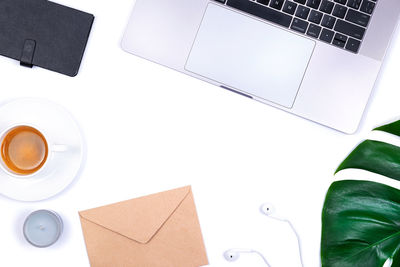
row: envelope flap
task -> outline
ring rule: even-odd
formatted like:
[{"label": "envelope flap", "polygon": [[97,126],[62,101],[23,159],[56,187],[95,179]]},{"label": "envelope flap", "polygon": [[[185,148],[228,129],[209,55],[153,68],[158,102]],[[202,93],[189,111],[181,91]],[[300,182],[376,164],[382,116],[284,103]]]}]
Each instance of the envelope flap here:
[{"label": "envelope flap", "polygon": [[80,216],[85,219],[126,237],[144,244],[149,242],[151,239],[174,212],[190,192],[191,188],[188,186],[185,187],[163,192],[134,199],[113,204],[101,207],[80,212]]}]

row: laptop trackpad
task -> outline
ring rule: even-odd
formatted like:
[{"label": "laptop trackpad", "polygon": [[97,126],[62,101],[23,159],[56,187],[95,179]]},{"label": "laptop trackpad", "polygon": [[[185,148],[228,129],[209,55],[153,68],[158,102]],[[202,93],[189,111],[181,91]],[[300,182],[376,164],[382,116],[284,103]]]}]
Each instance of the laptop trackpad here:
[{"label": "laptop trackpad", "polygon": [[215,4],[209,4],[186,64],[185,69],[189,71],[250,95],[270,101],[288,108],[292,107],[314,49],[315,42],[287,31]]}]

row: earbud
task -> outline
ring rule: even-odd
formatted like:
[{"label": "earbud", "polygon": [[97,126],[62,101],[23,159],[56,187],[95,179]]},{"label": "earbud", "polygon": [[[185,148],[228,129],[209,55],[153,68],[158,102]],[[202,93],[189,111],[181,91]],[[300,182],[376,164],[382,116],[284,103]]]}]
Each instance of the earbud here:
[{"label": "earbud", "polygon": [[270,266],[265,257],[259,252],[254,250],[246,249],[231,249],[224,252],[224,257],[227,261],[232,262],[233,262],[239,259],[240,255],[240,253],[254,253],[260,256],[266,264],[266,265],[270,267]]},{"label": "earbud", "polygon": [[266,215],[268,216],[275,213],[275,207],[270,203],[265,203],[260,207],[260,211]]},{"label": "earbud", "polygon": [[250,250],[238,249],[231,249],[224,252],[224,257],[227,261],[232,262],[233,262],[239,259],[240,255],[240,253],[251,253],[251,251]]},{"label": "earbud", "polygon": [[287,220],[288,219],[279,216],[276,212],[276,210],[274,206],[270,203],[264,203],[260,208],[261,213],[269,217],[277,220],[286,222]]}]

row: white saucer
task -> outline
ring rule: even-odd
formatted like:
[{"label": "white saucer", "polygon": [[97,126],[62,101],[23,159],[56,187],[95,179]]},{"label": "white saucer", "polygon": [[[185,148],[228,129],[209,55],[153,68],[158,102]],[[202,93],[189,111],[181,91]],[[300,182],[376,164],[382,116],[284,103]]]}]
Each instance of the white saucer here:
[{"label": "white saucer", "polygon": [[49,152],[48,159],[44,167],[37,172],[29,176],[21,176],[10,173],[4,167],[0,168],[0,194],[15,200],[24,201],[37,201],[49,198],[63,191],[77,176],[81,168],[84,156],[84,144],[82,135],[79,127],[72,116],[63,107],[43,99],[25,98],[9,102],[0,107],[0,134],[12,127],[19,125],[24,125],[33,126],[43,133],[48,142],[49,148],[53,145],[62,145],[66,147],[66,151],[62,152]]}]

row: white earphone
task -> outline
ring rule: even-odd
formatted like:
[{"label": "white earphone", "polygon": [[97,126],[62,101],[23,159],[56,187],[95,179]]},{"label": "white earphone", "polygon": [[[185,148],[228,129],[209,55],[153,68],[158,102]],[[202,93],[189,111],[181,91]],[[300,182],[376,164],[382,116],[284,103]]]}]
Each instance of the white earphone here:
[{"label": "white earphone", "polygon": [[[282,222],[288,223],[295,235],[297,239],[299,251],[301,265],[304,266],[302,254],[301,243],[300,238],[296,230],[291,222],[287,219],[282,217],[277,214],[274,206],[270,203],[264,203],[260,208],[261,213],[262,213],[268,217]],[[240,252],[241,253],[254,253],[258,255],[263,259],[266,264],[266,265],[270,267],[270,265],[264,256],[259,252],[254,250],[248,249],[229,249],[231,250],[227,250],[224,254],[224,258],[228,261],[233,262],[231,261],[236,261],[239,257]]]},{"label": "white earphone", "polygon": [[285,222],[289,221],[287,219],[279,216],[276,211],[275,207],[270,203],[264,203],[260,208],[261,213],[262,213],[267,216],[273,219]]},{"label": "white earphone", "polygon": [[243,253],[254,253],[258,255],[262,258],[266,265],[270,267],[270,265],[264,256],[259,252],[255,250],[245,249],[230,249],[224,253],[224,257],[227,261],[232,262],[238,260],[240,254]]},{"label": "white earphone", "polygon": [[304,266],[302,252],[301,242],[300,237],[294,226],[288,219],[281,217],[277,214],[275,209],[273,205],[270,203],[263,203],[265,204],[261,205],[260,210],[262,213],[270,218],[284,222],[286,222],[291,228],[296,237],[298,244],[299,254],[301,265],[302,266]]}]

